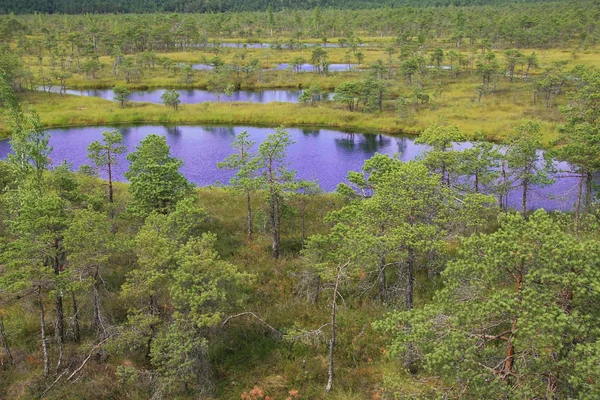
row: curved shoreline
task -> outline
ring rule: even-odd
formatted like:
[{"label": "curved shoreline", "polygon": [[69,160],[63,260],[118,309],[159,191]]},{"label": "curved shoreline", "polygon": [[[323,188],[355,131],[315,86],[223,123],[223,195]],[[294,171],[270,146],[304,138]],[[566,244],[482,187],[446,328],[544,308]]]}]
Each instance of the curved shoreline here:
[{"label": "curved shoreline", "polygon": [[[234,102],[207,102],[192,104],[182,104],[177,111],[163,105],[145,102],[132,103],[125,108],[121,108],[117,103],[100,98],[40,92],[28,92],[20,96],[37,111],[45,128],[76,127],[110,125],[143,124],[177,124],[246,125],[270,127],[281,126],[331,128],[347,130],[358,133],[418,135],[421,130],[401,125],[400,120],[389,114],[378,115],[353,112],[321,106],[311,107],[293,103],[277,102],[268,103]],[[3,123],[0,127],[0,135],[5,138],[9,136],[7,124]]]},{"label": "curved shoreline", "polygon": [[[179,125],[183,124],[194,125],[206,124],[217,125],[245,125],[271,127],[283,126],[296,127],[307,127],[339,129],[359,133],[418,136],[421,132],[433,123],[423,119],[401,120],[395,112],[385,111],[380,114],[368,114],[360,112],[352,112],[338,108],[331,104],[312,107],[292,103],[274,102],[265,104],[245,102],[209,102],[181,105],[177,111],[160,104],[148,103],[133,103],[122,109],[117,103],[101,98],[38,92],[27,92],[19,95],[37,111],[45,128],[75,127],[136,124]],[[450,120],[441,122],[450,125],[455,124],[468,135],[482,129],[487,140],[494,142],[500,141],[520,121],[516,120],[500,120],[497,125],[476,119],[468,120]],[[557,122],[541,121],[547,137],[545,148],[556,135]],[[0,137],[5,138],[10,137],[7,123],[3,120],[0,124]]]}]

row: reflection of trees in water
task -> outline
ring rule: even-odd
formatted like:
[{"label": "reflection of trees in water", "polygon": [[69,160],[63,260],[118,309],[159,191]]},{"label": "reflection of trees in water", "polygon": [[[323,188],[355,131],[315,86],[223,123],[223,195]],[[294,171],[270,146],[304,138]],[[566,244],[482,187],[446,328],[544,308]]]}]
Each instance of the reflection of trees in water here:
[{"label": "reflection of trees in water", "polygon": [[260,103],[264,103],[265,99],[265,91],[257,91],[252,94],[253,101],[256,102]]},{"label": "reflection of trees in water", "polygon": [[80,95],[97,97],[108,100],[112,100],[114,97],[114,91],[112,90],[105,90],[93,89],[91,90],[78,92],[80,93]]},{"label": "reflection of trees in water", "polygon": [[309,136],[316,137],[320,135],[320,129],[314,129],[306,128],[302,128],[301,131],[304,136]]},{"label": "reflection of trees in water", "polygon": [[364,134],[366,135],[360,135],[365,139],[359,142],[359,147],[365,152],[370,153],[374,153],[381,149],[389,146],[391,142],[391,138],[386,136],[379,134],[381,135]]},{"label": "reflection of trees in water", "polygon": [[336,146],[342,149],[354,151],[359,150],[364,153],[371,154],[389,146],[393,142],[391,138],[383,135],[365,134],[347,133],[344,137],[335,139]]},{"label": "reflection of trees in water", "polygon": [[337,147],[343,150],[349,151],[353,151],[356,147],[355,138],[354,139],[355,134],[348,134],[344,137],[340,138],[335,138],[334,141]]},{"label": "reflection of trees in water", "polygon": [[227,126],[202,126],[201,129],[216,136],[228,139],[235,136],[236,134],[234,128],[235,127]]},{"label": "reflection of trees in water", "polygon": [[[201,97],[197,100],[202,100],[202,93],[201,91],[197,91],[193,89],[188,89],[186,90],[179,90],[180,98],[182,104],[191,103],[193,103],[197,101],[196,96]],[[159,96],[157,100],[162,101]]]},{"label": "reflection of trees in water", "polygon": [[401,155],[405,154],[408,146],[409,140],[408,138],[394,138],[395,142],[396,140],[397,148],[397,153],[399,153]]},{"label": "reflection of trees in water", "polygon": [[[115,129],[118,130],[124,138],[132,133],[134,129],[135,128],[130,126],[127,126],[123,127],[119,127]],[[112,130],[112,128],[106,128],[108,129],[104,129],[103,132],[105,131]]]},{"label": "reflection of trees in water", "polygon": [[172,136],[181,136],[182,132],[182,131],[181,127],[177,126],[165,126],[165,128],[167,135]]}]

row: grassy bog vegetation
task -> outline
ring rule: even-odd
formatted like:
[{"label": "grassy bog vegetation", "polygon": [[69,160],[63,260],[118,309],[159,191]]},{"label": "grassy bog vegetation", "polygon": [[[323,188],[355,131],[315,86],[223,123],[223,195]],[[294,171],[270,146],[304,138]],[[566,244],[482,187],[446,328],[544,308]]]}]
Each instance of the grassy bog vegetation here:
[{"label": "grassy bog vegetation", "polygon": [[[600,165],[598,6],[595,1],[543,2],[479,1],[451,5],[441,0],[398,5],[385,2],[266,3],[262,2],[115,2],[7,2],[0,17],[0,133],[10,140],[12,151],[0,164],[0,398],[101,399],[465,399],[598,398],[600,394],[600,246],[596,180]],[[224,185],[197,188],[180,172],[184,162],[195,163],[214,148],[205,147],[194,161],[175,158],[164,136],[149,134],[128,152],[120,131],[109,130],[87,148],[88,163],[74,171],[70,164],[53,161],[48,127],[133,124],[175,124],[264,125],[274,129],[260,144],[246,131],[233,136],[229,156],[217,164],[232,176]],[[286,126],[334,127],[354,132],[413,134],[426,151],[413,162],[376,153],[330,194],[290,170],[288,151],[294,144]],[[570,213],[531,209],[531,196],[563,176],[575,179]],[[232,102],[235,91],[276,88],[302,91],[298,103]],[[182,104],[179,90],[210,90],[220,101]],[[160,104],[133,101],[132,90],[164,89]],[[113,89],[114,99],[64,94],[67,89]],[[509,193],[519,198],[518,210],[507,208]],[[125,169],[126,182],[117,182],[115,171]]]}]

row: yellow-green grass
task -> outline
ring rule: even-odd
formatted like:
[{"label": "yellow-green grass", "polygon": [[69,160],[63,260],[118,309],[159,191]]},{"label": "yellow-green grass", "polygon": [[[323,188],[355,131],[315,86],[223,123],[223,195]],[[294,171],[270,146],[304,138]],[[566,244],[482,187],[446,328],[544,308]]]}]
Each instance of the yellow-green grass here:
[{"label": "yellow-green grass", "polygon": [[[201,49],[191,49],[186,51],[158,53],[158,55],[181,63],[199,63],[204,59],[210,60],[217,54],[224,62],[232,62],[234,57],[244,55],[246,60],[256,58],[260,60],[263,67],[269,67],[279,63],[286,63],[296,57],[302,57],[309,63],[314,47],[309,47],[297,49],[287,49],[277,50],[269,48],[239,48],[223,47],[218,49],[211,48]],[[533,48],[519,49],[523,54],[536,53],[542,69],[549,66],[556,61],[568,61],[572,65],[580,64],[592,66],[600,65],[600,46],[593,46],[583,49],[563,48],[537,49]],[[377,45],[371,45],[356,49],[364,55],[363,67],[366,67],[379,59],[388,60],[390,56],[384,51],[392,42],[382,41]],[[454,44],[445,41],[428,45],[430,46],[421,50],[425,53],[438,47],[446,51],[453,50],[468,57],[473,54],[478,55],[482,50],[478,47],[469,48],[467,45],[457,49]],[[352,63],[356,63],[356,55],[347,48],[337,48],[326,48],[330,63],[346,63],[349,59]],[[32,68],[36,68],[40,66],[37,56],[26,55],[22,57],[24,64]],[[99,61],[106,66],[108,70],[114,59],[109,56],[100,56]],[[41,64],[47,69],[51,64],[51,58],[45,53]],[[504,58],[503,53],[505,49],[500,49],[496,51],[500,63]],[[397,49],[393,56],[394,63],[399,64]],[[449,64],[450,60],[446,57],[443,64]]]},{"label": "yellow-green grass", "polygon": [[[67,80],[67,87],[73,89],[100,89],[111,88],[122,84],[133,90],[140,89],[167,88],[196,89],[206,89],[211,76],[209,72],[200,71],[196,73],[193,83],[184,83],[180,74],[172,74],[159,67],[153,70],[146,71],[143,77],[138,81],[127,84],[123,78],[114,76],[110,73],[99,74],[96,79],[89,79],[80,74],[74,75]],[[270,71],[261,73],[260,80],[255,75],[247,77],[242,76],[239,82],[241,89],[291,88],[307,88],[314,82],[318,82],[322,88],[332,90],[345,81],[359,79],[365,76],[357,72],[343,72],[331,73],[326,76],[320,76],[314,73],[293,73],[289,71]],[[54,89],[58,88],[58,82],[53,80]],[[36,77],[42,76],[36,73]]]},{"label": "yellow-green grass", "polygon": [[[181,105],[178,112],[161,104],[133,103],[122,109],[117,103],[98,98],[31,92],[22,94],[21,99],[31,104],[39,114],[45,127],[56,127],[142,123],[155,124],[222,124],[283,126],[317,126],[364,132],[376,132],[390,134],[417,134],[433,124],[456,125],[467,133],[483,132],[489,140],[499,140],[507,136],[514,127],[525,120],[536,119],[541,121],[543,135],[546,145],[556,137],[558,126],[564,122],[556,107],[547,108],[540,104],[533,106],[532,93],[525,90],[504,91],[502,84],[498,88],[498,93],[485,96],[479,104],[476,99],[475,82],[449,84],[446,90],[429,104],[409,107],[408,115],[401,118],[395,108],[395,100],[386,101],[384,113],[369,114],[358,112],[349,112],[341,105],[329,102],[317,107],[307,107],[299,104],[283,103],[258,104],[254,103],[205,103]],[[2,119],[0,130],[5,136],[9,135],[6,119]]]},{"label": "yellow-green grass", "polygon": [[[163,105],[147,103],[137,103],[121,108],[117,103],[93,97],[85,97],[36,92],[29,92],[20,97],[31,104],[39,114],[45,127],[56,127],[135,123],[178,124],[240,124],[277,126],[281,125],[292,126],[316,125],[346,129],[392,133],[400,133],[404,130],[400,125],[400,121],[391,114],[377,115],[350,112],[330,107],[305,107],[296,104],[284,103],[259,104],[253,103],[206,103],[183,105],[176,111]],[[7,133],[7,126],[4,122],[1,127],[3,132]]]}]

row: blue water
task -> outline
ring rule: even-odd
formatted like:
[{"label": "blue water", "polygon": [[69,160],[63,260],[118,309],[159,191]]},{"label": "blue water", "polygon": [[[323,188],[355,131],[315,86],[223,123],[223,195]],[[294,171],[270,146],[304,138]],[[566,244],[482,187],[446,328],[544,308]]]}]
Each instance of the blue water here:
[{"label": "blue water", "polygon": [[[358,65],[354,64],[329,64],[328,69],[329,72],[340,72],[353,71],[358,69]],[[315,72],[315,67],[311,64],[306,64],[306,63],[296,67],[298,72]],[[272,70],[285,70],[290,68],[290,64],[285,63],[283,64],[279,64]]]},{"label": "blue water", "polygon": [[[358,64],[340,64],[332,63],[334,64],[329,64],[328,69],[329,72],[342,72],[353,71],[358,70]],[[192,67],[194,70],[209,71],[215,68],[212,65],[199,63],[201,64],[192,64]],[[306,63],[298,66],[298,72],[315,72],[315,67],[311,64]],[[287,63],[277,64],[274,68],[263,68],[263,70],[279,71],[288,69],[290,65]]]},{"label": "blue water", "polygon": [[[275,46],[268,43],[244,43],[240,42],[236,43],[228,42],[220,43],[218,47],[237,48],[251,48],[255,49],[260,48],[270,48]],[[312,47],[320,47],[333,48],[342,47],[337,43],[325,43],[327,44],[319,43],[316,44],[312,43],[299,43],[294,45],[295,48]],[[207,47],[210,48],[215,47],[215,43],[207,43],[203,44],[192,44],[187,47],[199,48],[203,48]],[[290,48],[289,43],[281,43],[281,48]],[[367,47],[371,45],[362,43],[357,45],[357,47]],[[344,48],[349,48],[348,44],[344,44]]]},{"label": "blue water", "polygon": [[[122,126],[120,127],[84,127],[50,130],[50,145],[54,147],[51,157],[55,166],[66,160],[76,169],[83,164],[88,164],[87,147],[93,140],[101,140],[103,131],[118,129],[123,135],[128,152],[134,151],[139,142],[151,132],[165,136],[173,155],[184,160],[182,172],[189,180],[200,186],[211,185],[219,182],[226,183],[233,172],[217,169],[217,162],[222,161],[233,152],[230,147],[235,135],[242,131],[247,130],[257,145],[273,132],[273,128],[209,126]],[[368,134],[355,134],[334,130],[314,128],[288,128],[289,133],[296,142],[289,148],[287,159],[291,168],[296,169],[300,178],[317,180],[323,189],[329,191],[334,190],[338,183],[346,181],[347,172],[359,170],[365,160],[371,158],[376,152],[390,155],[399,154],[403,161],[411,160],[423,153],[428,147],[415,144],[413,138]],[[576,197],[578,179],[564,177],[551,186],[534,190],[529,196],[529,208],[544,208],[548,210],[571,210]],[[125,180],[123,174],[129,168],[125,157],[121,157],[119,165],[115,169],[116,179]],[[520,208],[520,193],[516,191],[509,196],[509,206]],[[9,141],[3,139],[0,143],[0,158],[5,158],[10,151]],[[561,163],[560,168],[567,168],[567,164]]]},{"label": "blue water", "polygon": [[[223,94],[219,97],[216,93],[204,90],[194,89],[187,89],[183,90],[176,90],[180,95],[181,104],[193,104],[205,102],[249,102],[260,103],[283,102],[298,103],[302,90],[272,89],[267,90],[245,91],[236,91],[230,97]],[[147,102],[163,104],[161,97],[165,89],[133,91],[130,97],[130,101],[135,102]],[[114,100],[114,93],[112,89],[104,89],[74,90],[68,89],[65,94],[98,97],[109,100]],[[59,92],[59,88],[55,86],[51,88],[51,92]]]}]

